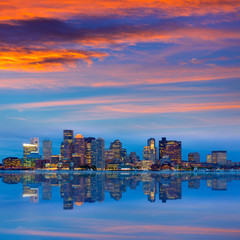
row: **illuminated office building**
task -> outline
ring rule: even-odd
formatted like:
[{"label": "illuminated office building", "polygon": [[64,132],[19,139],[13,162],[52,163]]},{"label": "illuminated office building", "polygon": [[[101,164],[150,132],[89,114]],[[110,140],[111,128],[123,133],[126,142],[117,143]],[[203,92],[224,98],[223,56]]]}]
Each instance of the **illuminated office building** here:
[{"label": "illuminated office building", "polygon": [[79,156],[80,158],[80,165],[82,166],[86,164],[85,159],[85,142],[84,138],[81,134],[77,134],[74,139],[73,146],[73,153]]},{"label": "illuminated office building", "polygon": [[23,160],[23,167],[28,168],[32,168],[32,169],[36,167],[36,163],[34,163],[38,160],[41,160],[41,157],[38,152],[32,152],[24,159]]},{"label": "illuminated office building", "polygon": [[112,163],[114,160],[114,151],[111,149],[107,149],[105,152],[105,162],[108,163]]},{"label": "illuminated office building", "polygon": [[227,151],[212,151],[212,163],[217,164],[223,165],[227,165]]},{"label": "illuminated office building", "polygon": [[157,149],[155,145],[155,139],[153,138],[151,138],[147,140],[147,146],[151,147],[150,148],[150,160],[154,163],[156,162],[157,158]]},{"label": "illuminated office building", "polygon": [[160,140],[159,143],[159,157],[160,161],[161,159],[164,155],[168,155],[170,158],[172,163],[179,165],[180,165],[182,160],[181,145],[181,141],[172,140],[168,141],[167,142],[166,138],[162,138],[161,142]]},{"label": "illuminated office building", "polygon": [[121,160],[121,154],[122,144],[118,139],[116,140],[110,144],[110,150],[111,148],[114,152],[114,159],[117,160],[115,159]]},{"label": "illuminated office building", "polygon": [[64,130],[63,133],[63,141],[64,139],[63,143],[64,147],[63,158],[64,156],[63,160],[64,162],[68,162],[68,163],[70,162],[72,158],[73,148],[73,130]]},{"label": "illuminated office building", "polygon": [[30,144],[36,145],[37,147],[36,152],[40,153],[39,152],[39,138],[38,137],[34,137],[30,139]]},{"label": "illuminated office building", "polygon": [[59,155],[53,155],[49,158],[51,159],[50,163],[51,161],[51,164],[58,164],[59,162]]},{"label": "illuminated office building", "polygon": [[151,161],[150,152],[150,147],[148,146],[144,146],[143,153],[143,160],[146,161]]},{"label": "illuminated office building", "polygon": [[37,145],[33,144],[29,144],[25,143],[23,145],[23,159],[27,159],[26,158],[29,154],[33,152],[37,152]]},{"label": "illuminated office building", "polygon": [[10,168],[12,169],[17,168],[15,169],[21,168],[21,159],[20,159],[16,157],[7,157],[9,158],[5,158],[2,160],[4,169],[8,169]]},{"label": "illuminated office building", "polygon": [[200,163],[200,154],[197,152],[193,152],[195,153],[189,153],[188,156],[188,162],[191,163]]},{"label": "illuminated office building", "polygon": [[207,163],[212,163],[212,154],[207,154]]},{"label": "illuminated office building", "polygon": [[103,138],[97,138],[97,139],[92,141],[92,165],[96,166],[97,170],[104,170],[105,168],[105,142]]},{"label": "illuminated office building", "polygon": [[85,139],[85,152],[86,164],[90,166],[91,166],[92,162],[91,155],[92,155],[91,152],[92,150],[91,149],[92,141],[96,139],[93,137],[88,137],[86,138]]},{"label": "illuminated office building", "polygon": [[49,161],[52,155],[52,141],[48,140],[44,140],[42,141],[43,151],[43,159],[48,159]]}]

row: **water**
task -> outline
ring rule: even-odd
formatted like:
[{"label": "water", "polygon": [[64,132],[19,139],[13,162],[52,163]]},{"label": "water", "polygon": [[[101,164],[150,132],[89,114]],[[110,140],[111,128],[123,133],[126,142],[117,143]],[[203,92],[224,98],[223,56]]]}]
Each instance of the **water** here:
[{"label": "water", "polygon": [[10,172],[2,171],[0,175],[0,232],[0,239],[116,239],[240,239],[240,174],[234,173],[228,174],[224,173],[214,174],[195,174],[191,173],[183,174],[139,173],[122,173],[118,172],[102,173],[64,173],[57,172],[51,173],[41,172],[37,173],[29,172]]}]

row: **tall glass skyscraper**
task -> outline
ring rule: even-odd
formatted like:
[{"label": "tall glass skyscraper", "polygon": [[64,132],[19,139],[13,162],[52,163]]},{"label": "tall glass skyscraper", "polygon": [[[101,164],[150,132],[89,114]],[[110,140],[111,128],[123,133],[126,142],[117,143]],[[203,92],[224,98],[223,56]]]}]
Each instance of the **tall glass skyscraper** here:
[{"label": "tall glass skyscraper", "polygon": [[81,134],[77,134],[74,139],[73,146],[73,152],[76,157],[76,155],[78,156],[80,161],[79,165],[82,166],[86,164],[85,157],[85,142],[84,138]]},{"label": "tall glass skyscraper", "polygon": [[50,140],[44,140],[42,141],[43,151],[43,159],[45,159],[50,160],[52,155],[52,141]]},{"label": "tall glass skyscraper", "polygon": [[105,168],[105,142],[103,138],[97,138],[97,139],[92,141],[92,165],[97,166],[95,167],[99,170],[104,170]]},{"label": "tall glass skyscraper", "polygon": [[64,142],[63,140],[64,150],[64,157],[63,162],[67,163],[65,162],[68,162],[69,164],[72,158],[73,148],[73,130],[64,130],[63,133],[63,138]]}]

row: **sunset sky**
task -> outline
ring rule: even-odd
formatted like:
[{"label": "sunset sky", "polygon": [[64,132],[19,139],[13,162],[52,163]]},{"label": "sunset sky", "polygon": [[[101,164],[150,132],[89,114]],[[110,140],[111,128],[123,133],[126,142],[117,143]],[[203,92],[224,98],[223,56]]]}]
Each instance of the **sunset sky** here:
[{"label": "sunset sky", "polygon": [[22,156],[22,142],[29,142],[29,138],[36,136],[42,140],[48,137],[53,141],[54,153],[58,155],[63,129],[72,129],[83,136],[104,137],[108,148],[110,142],[116,139],[122,141],[124,147],[141,155],[147,138],[154,137],[157,141],[163,137],[182,141],[183,160],[187,160],[187,154],[192,151],[201,153],[201,161],[205,161],[206,154],[214,150],[228,150],[228,159],[240,162],[240,4],[240,0],[135,0],[42,0],[36,1],[16,0],[0,1],[0,159],[9,156]]}]

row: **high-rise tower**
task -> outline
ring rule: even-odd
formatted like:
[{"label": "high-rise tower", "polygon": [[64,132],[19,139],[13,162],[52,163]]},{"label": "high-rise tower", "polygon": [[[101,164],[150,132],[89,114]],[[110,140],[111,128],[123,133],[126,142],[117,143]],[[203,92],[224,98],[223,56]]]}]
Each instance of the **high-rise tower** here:
[{"label": "high-rise tower", "polygon": [[43,151],[43,159],[45,159],[50,160],[52,155],[52,141],[50,140],[44,140],[42,141]]}]

